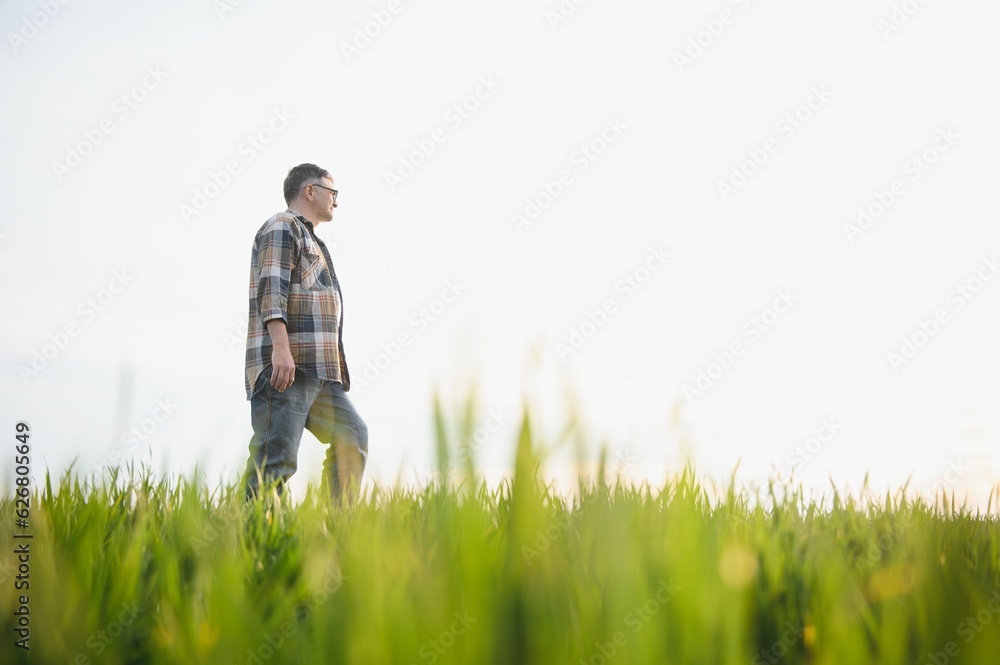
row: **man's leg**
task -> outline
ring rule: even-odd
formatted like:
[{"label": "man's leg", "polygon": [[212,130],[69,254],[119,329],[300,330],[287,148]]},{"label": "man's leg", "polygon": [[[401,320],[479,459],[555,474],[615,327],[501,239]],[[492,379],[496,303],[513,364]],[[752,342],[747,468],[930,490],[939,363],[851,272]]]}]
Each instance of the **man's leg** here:
[{"label": "man's leg", "polygon": [[350,504],[357,498],[368,452],[368,428],[355,409],[339,382],[326,382],[315,401],[304,426],[321,442],[328,445],[324,468],[324,479],[334,502],[345,500]]},{"label": "man's leg", "polygon": [[320,380],[296,370],[293,383],[282,393],[270,384],[271,370],[269,365],[261,374],[251,398],[251,417],[254,434],[249,445],[249,455],[245,475],[246,496],[248,500],[258,494],[259,480],[269,481],[279,479],[279,493],[284,483],[297,470],[297,454],[309,410],[320,388]]}]

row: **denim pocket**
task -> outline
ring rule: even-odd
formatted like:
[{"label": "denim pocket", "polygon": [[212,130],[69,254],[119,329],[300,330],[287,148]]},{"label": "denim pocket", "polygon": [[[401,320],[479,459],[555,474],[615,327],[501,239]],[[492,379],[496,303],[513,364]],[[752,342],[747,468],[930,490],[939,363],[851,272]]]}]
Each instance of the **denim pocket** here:
[{"label": "denim pocket", "polygon": [[271,373],[272,365],[267,365],[260,373],[257,378],[255,387],[251,396],[252,397],[256,396],[269,382]]}]

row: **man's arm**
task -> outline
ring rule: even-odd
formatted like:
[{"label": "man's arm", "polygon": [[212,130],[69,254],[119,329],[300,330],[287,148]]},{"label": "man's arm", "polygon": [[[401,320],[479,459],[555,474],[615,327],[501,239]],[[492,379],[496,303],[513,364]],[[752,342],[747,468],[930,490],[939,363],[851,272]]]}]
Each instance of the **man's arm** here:
[{"label": "man's arm", "polygon": [[273,319],[266,322],[272,345],[272,373],[270,381],[271,385],[281,392],[291,385],[294,379],[295,364],[290,349],[286,325],[282,319]]},{"label": "man's arm", "polygon": [[287,221],[272,225],[262,232],[258,240],[258,264],[261,272],[257,293],[258,312],[266,327],[272,343],[272,369],[270,384],[282,392],[293,382],[295,366],[291,353],[287,332],[287,304],[291,275],[298,249],[296,240]]}]

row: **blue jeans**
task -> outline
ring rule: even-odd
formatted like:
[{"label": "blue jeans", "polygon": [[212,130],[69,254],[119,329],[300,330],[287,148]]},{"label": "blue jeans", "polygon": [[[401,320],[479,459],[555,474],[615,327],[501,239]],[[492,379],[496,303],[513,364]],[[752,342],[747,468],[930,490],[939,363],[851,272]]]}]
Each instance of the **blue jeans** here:
[{"label": "blue jeans", "polygon": [[294,382],[282,393],[270,384],[272,366],[268,365],[261,373],[251,397],[251,417],[254,434],[250,442],[245,478],[247,500],[257,495],[259,486],[258,469],[264,482],[279,479],[278,490],[280,494],[284,483],[297,470],[297,454],[304,429],[308,429],[319,441],[328,445],[324,466],[324,481],[333,499],[338,500],[346,496],[349,500],[355,496],[365,467],[368,449],[368,429],[348,398],[340,382],[323,380],[295,369]]}]

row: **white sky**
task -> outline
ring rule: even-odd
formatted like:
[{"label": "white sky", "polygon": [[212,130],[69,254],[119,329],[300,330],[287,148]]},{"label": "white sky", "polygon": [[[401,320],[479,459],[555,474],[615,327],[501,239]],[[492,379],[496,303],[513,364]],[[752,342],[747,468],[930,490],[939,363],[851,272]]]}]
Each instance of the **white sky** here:
[{"label": "white sky", "polygon": [[[517,414],[527,398],[555,441],[571,391],[586,429],[591,461],[604,440],[624,473],[660,482],[690,455],[700,472],[722,481],[736,468],[747,483],[790,470],[818,490],[858,485],[869,471],[874,489],[943,483],[984,503],[998,472],[1000,280],[988,280],[970,300],[951,292],[1000,252],[996,197],[1000,66],[996,2],[925,3],[888,36],[878,26],[893,15],[893,2],[586,2],[553,27],[546,15],[560,3],[399,1],[389,23],[348,59],[343,48],[390,3],[337,4],[245,0],[228,12],[210,0],[161,3],[70,1],[47,18],[36,1],[12,0],[0,4],[0,88],[3,92],[0,275],[6,314],[0,351],[2,424],[11,437],[18,419],[32,424],[35,470],[91,469],[109,459],[151,459],[157,472],[190,473],[197,462],[213,485],[242,471],[251,432],[242,371],[250,245],[259,225],[284,207],[280,185],[289,167],[310,160],[330,170],[341,193],[335,220],[318,228],[333,254],[345,301],[345,347],[356,384],[349,395],[370,428],[369,480],[424,479],[433,461],[431,394],[437,385],[453,403],[476,376],[482,407]],[[478,448],[479,464],[495,477],[512,462],[516,415]],[[910,361],[895,369],[888,356],[941,308],[947,321]],[[896,180],[898,195],[881,218],[850,242],[844,227]],[[687,399],[684,389],[735,341],[744,350],[701,397]],[[614,310],[579,350],[563,359],[557,348],[609,298]],[[37,375],[23,381],[17,369],[73,323],[79,329]],[[230,161],[239,171],[187,225],[181,212]],[[306,433],[293,488],[318,479],[324,448]],[[412,320],[455,278],[466,290],[438,317],[419,330]],[[659,248],[672,257],[629,297],[618,283]],[[401,332],[413,340],[368,386],[359,385],[366,366]],[[512,218],[563,174],[562,192],[520,233]],[[158,398],[177,407],[138,447],[123,443],[123,432],[154,416]],[[754,339],[743,326],[766,313],[781,289],[794,295],[794,304]],[[435,149],[396,187],[385,176],[428,140]],[[764,163],[724,200],[718,185],[753,154]],[[122,269],[133,278],[99,313],[84,310]],[[840,430],[791,462],[826,418]],[[681,68],[674,56],[699,37],[706,46]],[[565,474],[574,454],[564,445],[552,461],[552,473]],[[463,119],[449,109],[477,91],[481,97]],[[87,154],[69,172],[58,167],[79,144]],[[275,130],[257,150],[246,141],[270,126]],[[589,161],[578,150],[596,139],[601,153]],[[934,162],[921,171],[911,159],[927,150]]]}]

